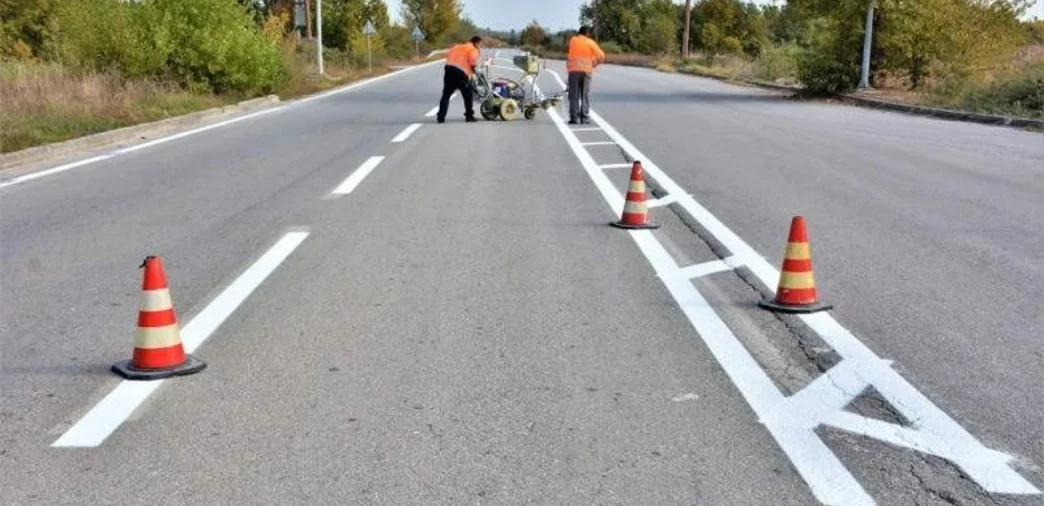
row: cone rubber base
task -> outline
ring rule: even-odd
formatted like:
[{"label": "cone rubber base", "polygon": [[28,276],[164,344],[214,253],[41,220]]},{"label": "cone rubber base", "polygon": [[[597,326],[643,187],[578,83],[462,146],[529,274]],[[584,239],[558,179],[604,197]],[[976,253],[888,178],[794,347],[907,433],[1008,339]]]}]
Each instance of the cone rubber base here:
[{"label": "cone rubber base", "polygon": [[806,314],[830,310],[834,308],[831,304],[818,303],[803,305],[784,305],[779,303],[774,300],[763,300],[758,302],[759,306],[767,310],[786,313],[801,314]]},{"label": "cone rubber base", "polygon": [[610,225],[617,228],[626,229],[636,230],[647,229],[658,229],[660,225],[656,224],[633,225],[620,222],[611,222]]},{"label": "cone rubber base", "polygon": [[184,376],[194,374],[199,372],[206,368],[206,363],[190,355],[186,354],[186,361],[179,366],[173,368],[163,369],[135,369],[131,367],[130,360],[125,360],[117,363],[112,366],[111,370],[115,373],[129,380],[152,380],[163,379],[178,376]]}]

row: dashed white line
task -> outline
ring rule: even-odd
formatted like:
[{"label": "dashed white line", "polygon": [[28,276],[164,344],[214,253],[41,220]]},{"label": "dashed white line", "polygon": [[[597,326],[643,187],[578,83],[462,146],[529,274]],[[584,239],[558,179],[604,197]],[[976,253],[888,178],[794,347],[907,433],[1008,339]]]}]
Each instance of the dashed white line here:
[{"label": "dashed white line", "polygon": [[[438,114],[439,106],[435,106],[425,114],[425,117],[434,117]],[[455,92],[450,98],[451,102],[452,101],[460,94],[457,92]]]},{"label": "dashed white line", "polygon": [[349,194],[356,189],[361,182],[379,165],[384,161],[385,157],[381,156],[375,156],[370,158],[365,162],[343,181],[338,187],[333,190],[332,195],[338,196]]},{"label": "dashed white line", "polygon": [[394,77],[415,70],[437,64],[442,60],[409,67],[331,90],[312,96],[285,103],[281,105],[212,124],[163,137],[143,143],[115,150],[108,153],[65,164],[13,178],[0,184],[0,189],[33,180],[60,173],[125,154],[166,143],[189,136],[285,110],[289,107],[325,98],[334,95],[351,91],[364,86]]},{"label": "dashed white line", "polygon": [[[192,354],[307,237],[309,232],[295,231],[286,234],[212,301],[182,329],[182,340],[185,351]],[[145,381],[124,380],[75,424],[53,443],[51,447],[98,447],[157,389],[167,380]]]},{"label": "dashed white line", "polygon": [[392,140],[393,143],[401,143],[405,141],[422,126],[419,122],[414,124],[412,124],[405,129]]}]

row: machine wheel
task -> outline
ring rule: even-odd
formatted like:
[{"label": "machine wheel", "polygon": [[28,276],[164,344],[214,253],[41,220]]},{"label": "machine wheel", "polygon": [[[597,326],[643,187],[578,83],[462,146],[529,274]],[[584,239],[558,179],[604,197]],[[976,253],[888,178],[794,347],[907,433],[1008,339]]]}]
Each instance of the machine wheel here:
[{"label": "machine wheel", "polygon": [[493,101],[487,100],[480,103],[480,113],[483,118],[488,121],[494,121],[499,118],[499,113],[497,105]]},{"label": "machine wheel", "polygon": [[525,110],[524,115],[526,120],[533,120],[535,117],[537,112],[535,108],[530,107]]},{"label": "machine wheel", "polygon": [[519,107],[517,102],[513,99],[506,99],[501,102],[499,111],[500,113],[500,117],[504,120],[509,121],[517,118],[519,114]]}]

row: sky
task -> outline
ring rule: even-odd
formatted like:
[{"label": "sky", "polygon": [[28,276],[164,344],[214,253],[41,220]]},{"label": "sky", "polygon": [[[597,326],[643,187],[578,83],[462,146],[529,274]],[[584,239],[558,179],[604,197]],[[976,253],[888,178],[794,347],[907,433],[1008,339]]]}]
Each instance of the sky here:
[{"label": "sky", "polygon": [[[521,29],[532,20],[536,19],[540,25],[552,31],[564,29],[575,29],[579,21],[579,7],[585,0],[464,0],[466,13],[476,25],[482,28],[488,27],[499,30]],[[1036,4],[1031,10],[1027,17],[1044,19],[1044,0],[1036,0]],[[399,0],[386,0],[393,18],[399,18],[400,9]],[[756,3],[771,4],[774,0],[752,0]],[[782,4],[784,0],[777,0],[777,3]],[[685,3],[680,0],[674,3]]]}]

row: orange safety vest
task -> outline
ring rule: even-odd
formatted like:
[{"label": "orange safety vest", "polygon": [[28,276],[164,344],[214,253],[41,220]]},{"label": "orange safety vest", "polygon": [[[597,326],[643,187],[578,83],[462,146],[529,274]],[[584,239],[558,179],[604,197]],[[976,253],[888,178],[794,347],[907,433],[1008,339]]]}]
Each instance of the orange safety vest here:
[{"label": "orange safety vest", "polygon": [[469,42],[467,43],[459,44],[451,48],[448,52],[445,59],[448,65],[456,67],[462,70],[470,78],[473,74],[473,68],[477,66],[480,55],[480,50],[473,44]]},{"label": "orange safety vest", "polygon": [[569,43],[567,66],[568,72],[582,72],[590,74],[593,73],[595,67],[604,60],[605,54],[595,41],[588,37],[581,35],[577,35],[572,38]]}]

